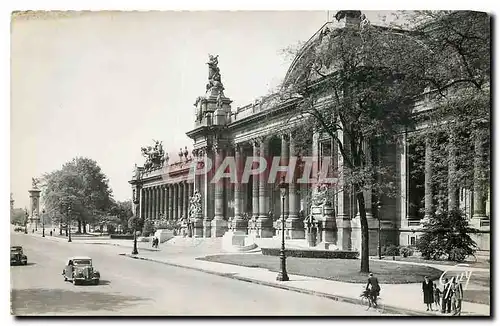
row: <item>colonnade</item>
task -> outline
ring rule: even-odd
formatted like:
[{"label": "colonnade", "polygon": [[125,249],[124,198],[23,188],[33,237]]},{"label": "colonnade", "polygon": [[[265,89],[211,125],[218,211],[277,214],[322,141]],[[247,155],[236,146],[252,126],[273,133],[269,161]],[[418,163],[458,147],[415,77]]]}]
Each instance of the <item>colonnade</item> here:
[{"label": "colonnade", "polygon": [[188,217],[189,203],[189,198],[193,195],[194,189],[194,183],[187,181],[183,181],[176,183],[148,186],[141,189],[141,201],[140,203],[141,217],[148,219],[157,220],[163,217],[169,220],[177,220]]}]

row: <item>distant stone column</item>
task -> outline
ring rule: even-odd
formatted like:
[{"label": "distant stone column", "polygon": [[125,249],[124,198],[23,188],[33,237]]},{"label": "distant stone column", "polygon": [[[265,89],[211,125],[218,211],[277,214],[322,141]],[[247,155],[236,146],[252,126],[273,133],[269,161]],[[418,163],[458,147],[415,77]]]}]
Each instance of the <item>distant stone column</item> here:
[{"label": "distant stone column", "polygon": [[145,189],[141,188],[140,193],[140,218],[143,219],[145,218],[145,213],[144,215],[145,209]]},{"label": "distant stone column", "polygon": [[168,186],[169,192],[169,218],[170,220],[174,220],[175,219],[174,212],[174,206],[175,208],[174,201],[175,195],[174,190],[174,186],[173,184],[169,184]]},{"label": "distant stone column", "polygon": [[[281,150],[280,165],[283,166],[287,166],[289,165],[289,161],[290,153],[289,154],[290,146],[290,141],[289,134],[287,133],[282,133],[281,136]],[[285,205],[284,212],[281,212],[281,218],[284,220],[282,221],[286,220],[289,214],[289,189],[287,189],[285,199]],[[280,211],[283,209],[280,204]],[[287,172],[291,174],[291,171]],[[280,200],[282,200],[281,197]]]},{"label": "distant stone column", "polygon": [[149,187],[151,188],[148,188],[148,218],[153,219],[153,188]]},{"label": "distant stone column", "polygon": [[174,196],[173,197],[173,219],[176,220],[178,219],[178,187],[177,183],[172,184]]}]

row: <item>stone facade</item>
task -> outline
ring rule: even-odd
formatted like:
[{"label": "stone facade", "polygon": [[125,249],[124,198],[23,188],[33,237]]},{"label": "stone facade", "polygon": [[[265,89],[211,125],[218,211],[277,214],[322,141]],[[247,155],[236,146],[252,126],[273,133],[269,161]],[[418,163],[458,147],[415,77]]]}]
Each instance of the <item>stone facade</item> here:
[{"label": "stone facade", "polygon": [[[240,108],[232,109],[230,99],[225,94],[218,65],[218,57],[209,56],[209,81],[204,95],[197,98],[195,103],[194,128],[186,133],[195,142],[191,158],[186,151],[179,154],[180,160],[149,171],[139,168],[134,179],[130,181],[139,206],[138,211],[141,217],[158,219],[161,214],[172,220],[177,220],[187,216],[190,198],[196,190],[201,196],[201,215],[191,218],[195,237],[221,237],[229,229],[264,238],[276,236],[281,217],[285,219],[286,237],[290,239],[304,239],[307,233],[304,222],[310,214],[310,204],[307,193],[312,191],[310,184],[298,182],[297,177],[292,178],[285,196],[283,212],[280,192],[275,183],[269,183],[270,165],[264,171],[246,178],[240,173],[247,165],[256,168],[255,157],[270,162],[274,157],[279,157],[281,165],[287,165],[292,157],[298,157],[295,129],[300,128],[300,117],[296,111],[295,100],[283,101],[272,95]],[[433,170],[431,160],[433,149],[429,142],[425,143],[425,171],[422,177],[423,190],[417,189],[410,180],[411,160],[408,131],[401,133],[398,141],[371,151],[367,143],[366,151],[374,153],[369,159],[375,159],[393,170],[399,193],[395,198],[375,198],[370,190],[365,191],[365,203],[369,230],[370,254],[376,254],[380,231],[380,245],[414,245],[422,229],[422,223],[436,208],[433,202],[431,181]],[[313,159],[312,176],[316,175],[323,167],[321,158],[329,157],[332,171],[340,171],[335,194],[332,198],[333,217],[329,218],[325,227],[338,248],[344,250],[361,250],[361,226],[356,200],[353,194],[342,190],[343,180],[342,176],[343,162],[337,144],[325,135],[312,131],[310,155]],[[461,189],[450,181],[448,201],[450,207],[464,208],[471,224],[481,232],[474,235],[481,250],[489,250],[489,195],[484,194],[478,184],[474,189]],[[210,182],[227,157],[234,157],[237,182],[233,182],[228,175],[214,182]],[[415,108],[424,109],[427,102],[415,103]],[[204,164],[205,173],[191,173]],[[449,174],[453,174],[456,167],[452,162],[449,167]],[[338,138],[342,141],[344,137],[339,130]],[[324,28],[312,37],[319,37]],[[482,173],[477,162],[477,174]],[[449,154],[452,159],[454,154],[452,149]],[[208,158],[213,166],[207,166]]]}]

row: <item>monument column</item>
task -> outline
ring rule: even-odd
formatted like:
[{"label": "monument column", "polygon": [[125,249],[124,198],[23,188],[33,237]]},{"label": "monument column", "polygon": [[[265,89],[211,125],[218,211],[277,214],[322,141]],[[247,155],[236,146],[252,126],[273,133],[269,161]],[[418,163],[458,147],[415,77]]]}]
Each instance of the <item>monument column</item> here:
[{"label": "monument column", "polygon": [[[289,173],[293,173],[293,176],[289,185],[289,194],[288,192],[289,200],[288,219],[286,220],[286,224],[285,226],[287,230],[288,236],[291,239],[304,239],[305,237],[304,223],[299,216],[298,212],[299,212],[298,190],[299,190],[297,182],[298,176],[298,169],[297,165],[298,163],[296,160],[296,164],[293,170],[289,170]],[[289,154],[296,159],[295,142],[293,133],[290,133],[289,138]]]},{"label": "monument column", "polygon": [[236,232],[241,232],[246,234],[248,230],[248,221],[243,218],[241,210],[242,206],[242,175],[243,169],[242,150],[243,150],[240,144],[235,144],[235,147],[236,183],[234,186],[234,218],[232,222],[232,229]]},{"label": "monument column", "polygon": [[33,182],[32,183],[32,189],[29,190],[30,204],[31,215],[30,220],[30,227],[35,230],[36,230],[40,220],[39,217],[39,202],[41,190],[38,187],[39,180],[32,178]]},{"label": "monument column", "polygon": [[424,207],[425,212],[424,216],[424,220],[428,220],[431,216],[433,211],[432,204],[433,197],[432,186],[432,146],[430,138],[426,136],[425,143],[425,163],[424,196]]},{"label": "monument column", "polygon": [[[257,221],[257,232],[258,236],[264,238],[268,238],[273,236],[273,223],[272,219],[268,216],[269,206],[268,178],[269,170],[269,166],[264,171],[260,173],[259,178],[259,218]],[[267,160],[269,153],[269,139],[266,137],[262,137],[259,139],[260,143],[260,154],[259,154],[261,161]]]},{"label": "monument column", "polygon": [[[214,194],[215,202],[215,214],[214,218],[211,223],[212,228],[211,235],[213,237],[219,237],[223,235],[226,231],[227,227],[227,223],[224,219],[223,212],[223,202],[224,198],[223,194],[224,190],[224,178],[220,178],[215,185],[215,196]],[[224,157],[224,148],[222,144],[217,144],[214,146],[215,154],[215,170],[216,174],[222,164]]]}]

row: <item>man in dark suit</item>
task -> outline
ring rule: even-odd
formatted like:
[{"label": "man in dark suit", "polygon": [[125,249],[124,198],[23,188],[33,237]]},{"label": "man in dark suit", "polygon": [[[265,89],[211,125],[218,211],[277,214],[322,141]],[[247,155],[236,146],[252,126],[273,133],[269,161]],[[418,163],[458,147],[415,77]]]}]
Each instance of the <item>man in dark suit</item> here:
[{"label": "man in dark suit", "polygon": [[371,298],[373,302],[373,303],[377,304],[376,300],[379,295],[380,291],[380,286],[378,280],[373,274],[374,273],[370,273],[369,276],[367,283],[366,290],[369,290],[370,292]]},{"label": "man in dark suit", "polygon": [[451,311],[451,300],[452,290],[451,285],[449,282],[448,278],[445,278],[445,285],[443,290],[442,309],[442,313],[450,313]]}]

